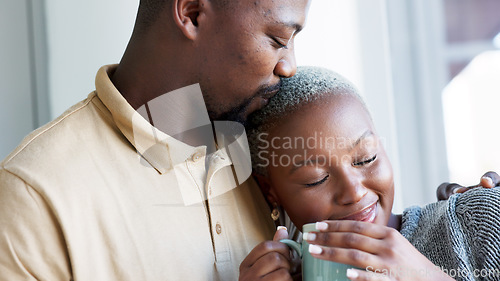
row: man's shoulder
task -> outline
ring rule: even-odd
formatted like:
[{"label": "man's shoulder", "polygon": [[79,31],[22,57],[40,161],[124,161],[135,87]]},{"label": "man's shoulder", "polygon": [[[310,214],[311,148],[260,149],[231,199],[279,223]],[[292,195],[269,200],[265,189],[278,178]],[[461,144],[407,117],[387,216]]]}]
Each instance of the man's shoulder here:
[{"label": "man's shoulder", "polygon": [[56,163],[70,162],[71,157],[75,157],[74,152],[80,150],[82,146],[96,135],[96,131],[106,123],[109,128],[110,120],[107,120],[110,112],[104,112],[105,108],[99,100],[95,93],[91,93],[87,98],[71,107],[54,120],[35,130],[26,136],[21,142],[0,164],[0,169],[4,169],[14,174],[16,169],[23,169],[30,170],[34,173],[49,169]]}]

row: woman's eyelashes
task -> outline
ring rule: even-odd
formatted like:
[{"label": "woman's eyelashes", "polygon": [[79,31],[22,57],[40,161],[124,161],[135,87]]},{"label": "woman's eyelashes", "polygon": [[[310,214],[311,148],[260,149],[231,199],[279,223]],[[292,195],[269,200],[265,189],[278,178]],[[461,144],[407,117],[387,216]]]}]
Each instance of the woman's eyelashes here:
[{"label": "woman's eyelashes", "polygon": [[[352,166],[357,167],[366,166],[372,163],[377,159],[377,155],[374,155],[374,156],[368,159],[356,162],[352,163]],[[325,176],[320,180],[312,183],[309,183],[303,184],[307,187],[312,187],[320,185],[326,182],[330,176],[329,174]]]},{"label": "woman's eyelashes", "polygon": [[377,155],[375,155],[369,159],[358,162],[355,162],[351,165],[356,166],[363,166],[371,163],[375,161],[377,157]]},{"label": "woman's eyelashes", "polygon": [[325,182],[329,177],[329,175],[326,175],[324,178],[316,182],[312,183],[304,184],[308,187],[311,187],[319,185]]}]

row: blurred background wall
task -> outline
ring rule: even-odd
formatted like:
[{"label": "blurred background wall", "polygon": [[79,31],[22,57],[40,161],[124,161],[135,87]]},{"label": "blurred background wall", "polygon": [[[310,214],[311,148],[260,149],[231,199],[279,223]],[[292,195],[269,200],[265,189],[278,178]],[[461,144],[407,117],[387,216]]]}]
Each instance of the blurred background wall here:
[{"label": "blurred background wall", "polygon": [[[435,189],[441,182],[450,180],[466,184],[475,184],[483,172],[490,170],[500,170],[500,157],[498,124],[500,61],[498,54],[500,23],[500,0],[312,0],[306,29],[295,40],[298,65],[319,65],[338,71],[359,86],[373,114],[379,134],[383,137],[396,173],[396,211],[413,204],[423,204],[435,201]],[[0,159],[4,158],[29,132],[56,117],[73,104],[85,98],[94,88],[94,78],[99,66],[119,62],[131,33],[139,0],[0,0]]]},{"label": "blurred background wall", "polygon": [[94,0],[83,1],[65,0],[0,0],[0,83],[0,159],[4,158],[30,131],[48,122],[63,113],[68,107],[85,98],[95,88],[94,83],[95,74],[100,66],[119,62],[131,34],[138,5],[138,0],[108,0],[104,1]]}]

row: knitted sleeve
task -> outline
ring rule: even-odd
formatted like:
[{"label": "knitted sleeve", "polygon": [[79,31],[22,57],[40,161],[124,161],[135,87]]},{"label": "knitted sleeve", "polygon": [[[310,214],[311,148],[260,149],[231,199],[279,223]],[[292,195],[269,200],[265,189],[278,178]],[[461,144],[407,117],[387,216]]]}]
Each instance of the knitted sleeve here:
[{"label": "knitted sleeve", "polygon": [[500,188],[488,189],[480,188],[476,188],[465,193],[456,198],[456,215],[462,227],[467,244],[470,248],[469,256],[471,257],[470,261],[472,264],[474,278],[477,280],[500,280]]}]

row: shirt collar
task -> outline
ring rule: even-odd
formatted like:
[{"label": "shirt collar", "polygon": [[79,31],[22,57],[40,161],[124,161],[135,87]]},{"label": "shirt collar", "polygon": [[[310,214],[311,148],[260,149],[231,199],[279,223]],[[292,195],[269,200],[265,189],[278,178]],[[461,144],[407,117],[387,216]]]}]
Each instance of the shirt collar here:
[{"label": "shirt collar", "polygon": [[[108,65],[100,68],[96,77],[96,91],[99,98],[111,113],[114,120],[117,126],[122,133],[135,148],[138,153],[152,166],[160,173],[162,174],[172,169],[175,164],[179,164],[183,162],[194,154],[199,155],[204,155],[206,150],[204,146],[194,147],[175,139],[164,132],[153,126],[137,111],[131,106],[115,87],[110,79],[109,74],[113,73],[116,69],[117,65]],[[207,120],[209,121],[207,113]]]}]

